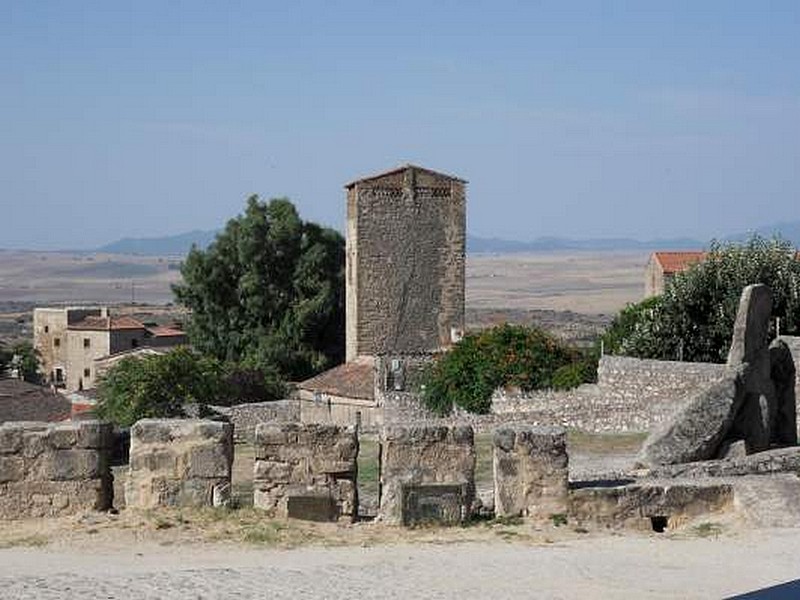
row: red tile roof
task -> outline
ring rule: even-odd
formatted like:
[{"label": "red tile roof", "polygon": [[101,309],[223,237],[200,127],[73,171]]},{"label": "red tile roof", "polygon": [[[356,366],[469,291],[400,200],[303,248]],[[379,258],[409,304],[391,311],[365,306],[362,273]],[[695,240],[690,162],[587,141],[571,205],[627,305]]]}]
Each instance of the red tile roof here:
[{"label": "red tile roof", "polygon": [[93,316],[89,316],[81,321],[69,325],[68,329],[109,331],[114,330],[142,330],[146,328],[140,321],[128,316],[115,316],[109,317]]},{"label": "red tile roof", "polygon": [[702,251],[680,251],[678,252],[655,252],[653,255],[661,266],[662,270],[665,274],[674,274],[685,270],[692,265],[702,261],[706,258],[707,253]]},{"label": "red tile roof", "polygon": [[300,389],[348,398],[374,400],[374,362],[370,359],[361,358],[355,361],[340,365],[298,384],[298,388]]}]

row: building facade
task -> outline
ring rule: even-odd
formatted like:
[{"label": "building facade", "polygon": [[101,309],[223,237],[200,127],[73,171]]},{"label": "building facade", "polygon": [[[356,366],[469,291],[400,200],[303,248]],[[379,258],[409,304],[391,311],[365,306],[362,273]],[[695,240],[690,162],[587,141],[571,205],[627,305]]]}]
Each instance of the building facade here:
[{"label": "building facade", "polygon": [[98,317],[107,315],[103,308],[71,307],[69,308],[35,308],[33,314],[34,347],[39,356],[40,370],[45,382],[60,387],[66,385],[67,361],[67,332],[69,325],[77,323],[91,316]]}]

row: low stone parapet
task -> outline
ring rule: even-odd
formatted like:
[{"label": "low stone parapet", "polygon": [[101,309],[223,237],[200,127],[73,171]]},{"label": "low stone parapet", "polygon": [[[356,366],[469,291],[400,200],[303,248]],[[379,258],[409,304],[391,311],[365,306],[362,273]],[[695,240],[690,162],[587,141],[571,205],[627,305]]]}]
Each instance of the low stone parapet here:
[{"label": "low stone parapet", "polygon": [[233,457],[233,426],[229,423],[204,420],[180,419],[143,419],[134,424],[131,429],[130,464],[128,479],[125,486],[126,506],[133,508],[222,506],[230,502],[231,472]]},{"label": "low stone parapet", "polygon": [[528,425],[512,425],[498,428],[493,434],[493,452],[495,507],[495,514],[502,517],[523,516],[539,520],[549,519],[556,515],[566,514],[568,510],[568,457],[566,445],[566,430],[558,427],[536,427]]},{"label": "low stone parapet", "polygon": [[109,463],[112,441],[112,425],[97,421],[84,421],[51,424],[35,422],[8,422],[0,425],[0,519],[60,516],[88,510],[106,510],[111,508],[113,500],[112,478]]},{"label": "low stone parapet", "polygon": [[418,425],[393,425],[385,427],[381,433],[381,490],[379,518],[384,522],[397,525],[412,525],[429,522],[456,524],[469,518],[475,491],[474,477],[475,461],[474,432],[470,426]]},{"label": "low stone parapet", "polygon": [[333,425],[289,423],[263,423],[256,426],[255,437],[254,491],[254,506],[268,511],[276,516],[325,521],[343,518],[356,519],[358,512],[357,478],[358,438],[356,428]]}]

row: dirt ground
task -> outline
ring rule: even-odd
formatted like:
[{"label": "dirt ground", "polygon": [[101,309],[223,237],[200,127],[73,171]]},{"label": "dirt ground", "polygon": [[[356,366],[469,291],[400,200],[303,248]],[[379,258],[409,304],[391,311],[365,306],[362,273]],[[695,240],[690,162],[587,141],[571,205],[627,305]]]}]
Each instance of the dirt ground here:
[{"label": "dirt ground", "polygon": [[176,599],[253,598],[720,598],[800,579],[800,528],[757,530],[722,520],[702,521],[667,533],[589,531],[569,526],[519,524],[489,521],[462,528],[396,529],[373,523],[345,524],[315,524],[266,519],[253,509],[225,510],[144,513],[125,511],[119,515],[87,515],[75,518],[11,523],[0,535],[0,597],[5,599],[164,598]]}]

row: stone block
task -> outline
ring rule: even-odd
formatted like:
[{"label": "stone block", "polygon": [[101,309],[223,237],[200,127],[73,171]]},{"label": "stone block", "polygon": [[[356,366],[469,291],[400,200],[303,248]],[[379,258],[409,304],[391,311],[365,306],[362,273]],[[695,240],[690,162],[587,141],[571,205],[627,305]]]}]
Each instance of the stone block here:
[{"label": "stone block", "polygon": [[[355,428],[330,425],[289,423],[261,423],[255,428],[254,506],[270,511],[280,516],[295,516],[302,519],[305,504],[319,501],[298,498],[317,497],[329,498],[335,508],[333,512],[336,518],[343,516],[353,519],[357,517],[358,501],[355,483],[357,471],[358,440]],[[323,514],[325,510],[311,510],[309,514]],[[298,506],[296,513],[290,506]]]},{"label": "stone block", "polygon": [[[460,513],[465,518],[469,517],[475,491],[474,482],[475,454],[473,429],[468,426],[449,426],[424,424],[389,425],[381,431],[381,492],[379,518],[386,523],[399,525],[403,523],[404,489],[435,484],[440,485],[463,486],[462,505]],[[417,492],[417,498],[427,498]]]},{"label": "stone block", "polygon": [[0,455],[0,483],[23,480],[25,476],[25,464],[24,459],[20,456],[10,455],[12,456],[4,456]]},{"label": "stone block", "polygon": [[673,464],[715,458],[723,441],[733,425],[734,419],[744,400],[744,368],[740,367],[732,370],[716,382],[694,395],[682,409],[649,436],[642,449],[640,461],[649,466]]},{"label": "stone block", "polygon": [[287,507],[286,509],[287,517],[310,521],[323,522],[335,521],[338,517],[337,505],[333,498],[328,494],[318,494],[314,495],[292,495],[287,497],[286,501]]},{"label": "stone block", "polygon": [[146,419],[136,423],[131,429],[130,469],[125,489],[127,507],[136,508],[150,508],[161,506],[191,507],[221,505],[229,501],[233,450],[233,432],[231,424],[197,419]]},{"label": "stone block", "polygon": [[402,525],[409,526],[433,524],[444,525],[457,525],[463,522],[467,517],[465,510],[467,506],[467,485],[439,484],[423,484],[421,485],[402,485]]},{"label": "stone block", "polygon": [[495,515],[500,516],[524,516],[539,520],[549,519],[553,514],[566,514],[568,501],[568,456],[566,446],[566,432],[563,428],[551,427],[536,427],[528,425],[502,426],[495,430],[493,438],[494,449],[493,456],[495,503]]},{"label": "stone block", "polygon": [[76,432],[77,438],[76,443],[76,447],[93,449],[108,448],[112,447],[114,442],[114,430],[112,424],[98,421],[80,421]]},{"label": "stone block", "polygon": [[0,454],[13,454],[20,451],[22,444],[22,429],[13,423],[5,423],[0,426]]},{"label": "stone block", "polygon": [[[73,422],[55,424],[41,423],[8,423],[0,426],[0,446],[4,449],[0,456],[0,519],[61,516],[87,510],[104,510],[111,507],[113,500],[113,489],[109,463],[109,448],[80,448],[79,444],[81,424]],[[109,424],[102,424],[103,428],[110,428]]]},{"label": "stone block", "polygon": [[232,462],[233,456],[231,451],[233,447],[222,443],[216,443],[200,446],[195,446],[183,456],[188,457],[188,467],[187,476],[190,478],[225,478],[230,479]]}]

